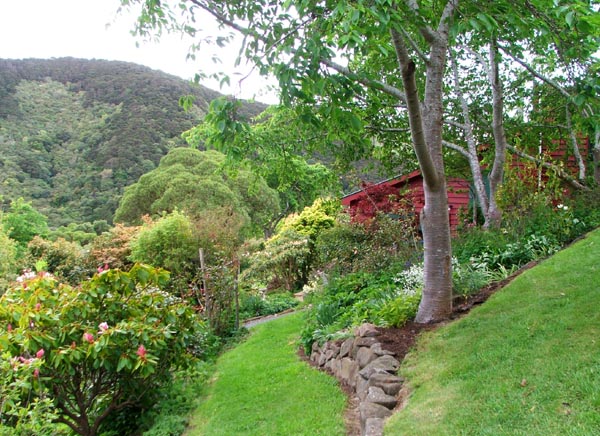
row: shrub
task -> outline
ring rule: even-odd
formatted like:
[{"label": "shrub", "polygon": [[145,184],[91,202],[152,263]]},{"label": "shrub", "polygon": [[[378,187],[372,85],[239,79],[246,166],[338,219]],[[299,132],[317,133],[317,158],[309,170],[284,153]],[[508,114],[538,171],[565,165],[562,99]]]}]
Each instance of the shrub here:
[{"label": "shrub", "polygon": [[[10,357],[34,366],[19,378],[19,403],[3,413],[18,417],[18,411],[24,407],[32,407],[34,401],[48,398],[53,401],[57,417],[47,416],[48,420],[66,424],[76,433],[90,436],[99,434],[105,421],[115,412],[126,408],[133,413],[139,411],[135,407],[149,400],[158,387],[169,380],[172,368],[190,363],[194,360],[188,351],[201,348],[203,326],[191,309],[180,300],[161,290],[168,279],[168,272],[136,264],[129,272],[106,270],[76,288],[60,283],[50,275],[43,274],[23,279],[18,285],[8,290],[0,299],[0,346]],[[121,429],[120,434],[131,434],[130,429]],[[135,422],[135,416],[129,416],[128,425]],[[4,371],[0,378],[4,379],[8,376]]]},{"label": "shrub", "polygon": [[46,266],[45,270],[56,276],[59,280],[68,282],[73,285],[92,275],[93,271],[82,266],[84,258],[84,253],[82,248],[77,242],[70,242],[60,237],[54,241],[43,239],[36,235],[28,244],[25,262],[29,268],[33,269],[37,261],[42,261]]},{"label": "shrub", "polygon": [[348,216],[344,215],[339,216],[335,226],[322,232],[317,239],[316,248],[318,259],[317,267],[326,270],[339,274],[362,271],[369,272],[376,272],[391,267],[395,264],[402,264],[408,261],[414,261],[420,258],[422,253],[421,242],[415,231],[412,221],[392,218],[384,214],[377,214],[373,219],[361,222],[349,222]]},{"label": "shrub", "polygon": [[252,294],[246,294],[241,298],[240,307],[240,318],[243,319],[259,316],[264,316],[278,313],[297,306],[300,303],[293,296],[287,293],[277,293],[268,295],[264,298],[258,295]]}]

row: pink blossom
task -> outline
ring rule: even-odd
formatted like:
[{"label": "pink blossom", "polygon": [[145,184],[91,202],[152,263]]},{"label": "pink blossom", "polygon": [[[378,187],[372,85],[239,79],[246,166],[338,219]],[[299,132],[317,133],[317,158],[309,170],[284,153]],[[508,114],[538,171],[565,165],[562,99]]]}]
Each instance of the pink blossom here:
[{"label": "pink blossom", "polygon": [[35,306],[35,310],[38,311],[41,309],[41,303],[38,302]]},{"label": "pink blossom", "polygon": [[145,361],[146,359],[146,350],[144,346],[145,345],[140,345],[136,353],[140,358],[140,359]]},{"label": "pink blossom", "polygon": [[40,359],[44,356],[45,352],[43,348],[37,351],[36,356],[39,360]]},{"label": "pink blossom", "polygon": [[102,274],[104,272],[108,271],[110,269],[108,263],[105,263],[104,266],[101,266],[97,268],[97,270],[98,274]]},{"label": "pink blossom", "polygon": [[33,374],[36,378],[39,377],[39,369],[37,368],[35,369],[34,370]]},{"label": "pink blossom", "polygon": [[99,324],[99,330],[98,334],[102,334],[103,332],[107,331],[109,327],[107,323],[105,322],[103,322]]},{"label": "pink blossom", "polygon": [[91,334],[86,332],[86,333],[83,334],[83,339],[88,342],[90,343],[94,343],[94,336]]},{"label": "pink blossom", "polygon": [[7,327],[7,331],[10,332],[12,332],[13,329],[12,324],[9,323]]}]

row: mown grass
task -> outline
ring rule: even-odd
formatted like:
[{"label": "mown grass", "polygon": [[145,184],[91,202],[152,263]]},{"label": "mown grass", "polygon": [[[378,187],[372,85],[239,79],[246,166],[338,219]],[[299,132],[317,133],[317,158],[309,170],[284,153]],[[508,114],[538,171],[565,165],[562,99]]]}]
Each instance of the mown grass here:
[{"label": "mown grass", "polygon": [[193,416],[185,436],[236,435],[287,435],[323,435],[332,436],[345,434],[343,415],[346,399],[335,380],[300,361],[297,355],[299,333],[303,322],[303,314],[293,314],[255,327],[247,340],[219,358],[214,378],[205,398]]},{"label": "mown grass", "polygon": [[595,231],[586,238],[521,275],[491,298],[481,307],[472,311],[467,317],[421,337],[414,352],[408,356],[401,370],[408,381],[412,392],[406,408],[392,417],[386,425],[385,435],[528,435],[600,435],[600,231]]}]

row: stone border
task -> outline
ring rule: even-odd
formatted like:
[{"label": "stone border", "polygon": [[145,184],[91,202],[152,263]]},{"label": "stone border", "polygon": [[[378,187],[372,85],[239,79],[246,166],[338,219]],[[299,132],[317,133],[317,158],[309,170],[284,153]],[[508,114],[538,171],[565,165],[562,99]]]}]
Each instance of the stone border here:
[{"label": "stone border", "polygon": [[377,339],[379,333],[373,324],[363,324],[355,330],[354,336],[347,339],[342,342],[336,341],[326,342],[323,346],[313,343],[310,359],[314,364],[323,370],[329,371],[341,382],[351,387],[359,402],[358,406],[362,436],[381,436],[383,432],[384,419],[392,415],[392,411],[398,403],[397,397],[403,384],[403,379],[396,374],[400,364],[392,352],[382,349],[381,343]]}]

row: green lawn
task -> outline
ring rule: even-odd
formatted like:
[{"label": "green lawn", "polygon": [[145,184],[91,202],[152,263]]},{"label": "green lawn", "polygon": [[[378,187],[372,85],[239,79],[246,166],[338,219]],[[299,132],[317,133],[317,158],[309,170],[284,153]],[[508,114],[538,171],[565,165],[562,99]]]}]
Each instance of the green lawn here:
[{"label": "green lawn", "polygon": [[194,415],[185,436],[202,435],[225,435],[229,436],[248,435],[273,436],[278,435],[321,435],[332,436],[345,434],[343,414],[347,400],[334,379],[312,368],[297,358],[298,338],[303,322],[302,314],[293,314],[252,328],[251,336],[243,343],[226,353],[218,360],[213,382],[207,390],[207,395]]},{"label": "green lawn", "polygon": [[392,417],[386,425],[386,435],[508,435],[539,436],[558,435],[600,435],[600,231],[595,231],[586,238],[521,275],[482,306],[472,311],[467,317],[421,337],[415,351],[409,355],[401,370],[408,381],[412,392],[407,407]]}]

